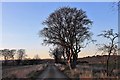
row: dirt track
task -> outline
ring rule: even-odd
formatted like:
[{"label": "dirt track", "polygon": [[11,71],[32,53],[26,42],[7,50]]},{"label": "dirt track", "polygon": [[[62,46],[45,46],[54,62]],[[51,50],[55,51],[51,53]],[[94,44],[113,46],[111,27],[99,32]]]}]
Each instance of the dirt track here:
[{"label": "dirt track", "polygon": [[49,79],[54,80],[52,79],[57,80],[62,78],[62,80],[67,80],[67,76],[66,76],[55,67],[54,65],[50,64],[48,66],[43,73],[39,76],[37,80],[44,80]]}]

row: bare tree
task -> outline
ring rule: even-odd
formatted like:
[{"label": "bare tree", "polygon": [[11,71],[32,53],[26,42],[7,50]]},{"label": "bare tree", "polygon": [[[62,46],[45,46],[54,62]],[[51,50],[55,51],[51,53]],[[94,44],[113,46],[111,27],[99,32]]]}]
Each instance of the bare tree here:
[{"label": "bare tree", "polygon": [[50,49],[49,53],[50,51],[50,56],[54,58],[55,59],[55,63],[56,63],[60,62],[62,55],[63,54],[61,49],[59,48],[61,47],[56,47],[56,48],[52,50],[53,49]]},{"label": "bare tree", "polygon": [[13,64],[14,66],[14,57],[16,53],[16,50],[14,49],[10,50],[9,51],[9,58],[12,59]]},{"label": "bare tree", "polygon": [[41,35],[45,37],[44,40],[44,44],[49,44],[58,45],[62,46],[65,50],[67,57],[68,64],[73,64],[73,68],[75,67],[78,55],[78,54],[81,50],[81,48],[83,48],[87,45],[89,40],[91,40],[91,37],[92,33],[88,30],[90,30],[90,26],[92,23],[92,21],[87,18],[86,12],[81,9],[79,10],[76,8],[65,7],[61,8],[50,14],[48,18],[42,23],[47,26],[48,27],[46,27],[42,30],[40,32],[40,37]]},{"label": "bare tree", "polygon": [[111,9],[116,12],[116,11],[119,12],[120,10],[119,11],[120,5],[120,1],[119,0],[117,1],[112,3],[112,5]]},{"label": "bare tree", "polygon": [[14,60],[14,55],[16,54],[16,50],[14,49],[10,50],[9,51],[9,57],[13,59],[11,60]]},{"label": "bare tree", "polygon": [[18,58],[19,60],[23,60],[27,55],[25,54],[25,50],[24,49],[20,49],[16,52],[18,53]]},{"label": "bare tree", "polygon": [[9,49],[2,49],[4,50],[0,50],[1,55],[3,56],[5,61],[5,66],[7,63],[8,58],[9,60]]},{"label": "bare tree", "polygon": [[106,61],[107,75],[108,76],[109,76],[111,71],[110,72],[109,64],[110,60],[109,62],[110,58],[110,55],[114,54],[113,55],[117,54],[118,46],[117,47],[118,42],[116,42],[116,40],[118,37],[118,33],[114,33],[113,30],[114,29],[111,29],[107,31],[103,31],[103,33],[98,35],[99,36],[101,36],[109,40],[108,44],[101,44],[103,45],[99,47],[99,50],[102,51],[103,55],[105,53],[107,53],[108,56]]},{"label": "bare tree", "polygon": [[7,49],[2,49],[4,50],[0,50],[0,54],[4,57],[5,63],[6,64],[8,59],[12,59],[14,62],[14,55],[16,54],[16,50],[14,49],[11,50]]}]

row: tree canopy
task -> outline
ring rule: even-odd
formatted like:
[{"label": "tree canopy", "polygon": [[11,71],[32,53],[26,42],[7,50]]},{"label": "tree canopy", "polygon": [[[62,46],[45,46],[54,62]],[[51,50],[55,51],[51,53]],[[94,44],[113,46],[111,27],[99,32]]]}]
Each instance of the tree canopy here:
[{"label": "tree canopy", "polygon": [[[92,25],[92,21],[87,17],[86,12],[81,9],[66,7],[62,7],[50,14],[48,18],[43,22],[43,26],[44,25],[48,26],[46,27],[42,30],[40,32],[40,36],[41,34],[44,38],[44,44],[48,44],[59,45],[66,49],[66,54],[69,54],[67,57],[68,57],[68,61],[69,61],[71,57],[75,55],[77,58],[77,52],[78,54],[81,50],[82,47],[83,49],[88,42],[86,41],[91,40],[91,37],[92,33],[90,31],[90,26]],[[75,60],[74,58],[73,60]],[[67,52],[68,50],[68,53]]]}]

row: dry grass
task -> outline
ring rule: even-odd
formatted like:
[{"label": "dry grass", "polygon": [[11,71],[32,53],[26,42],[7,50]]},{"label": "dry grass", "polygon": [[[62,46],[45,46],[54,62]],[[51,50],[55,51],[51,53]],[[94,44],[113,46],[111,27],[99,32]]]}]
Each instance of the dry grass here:
[{"label": "dry grass", "polygon": [[[98,67],[95,69],[91,66],[87,65],[77,65],[77,67],[71,71],[70,70],[68,66],[61,65],[59,66],[58,66],[60,70],[64,72],[69,78],[82,78],[80,79],[85,78],[83,79],[87,78],[85,79],[89,78],[87,79],[98,78],[111,78],[109,77],[107,77],[106,72],[103,72],[105,71],[101,69],[97,69]],[[117,78],[115,76],[111,76],[112,79],[113,78]]]},{"label": "dry grass", "polygon": [[26,66],[22,66],[18,68],[12,68],[4,70],[3,69],[2,77],[5,78],[27,78],[27,75],[34,71],[40,70],[44,68],[44,65],[40,64],[41,65],[32,65]]}]

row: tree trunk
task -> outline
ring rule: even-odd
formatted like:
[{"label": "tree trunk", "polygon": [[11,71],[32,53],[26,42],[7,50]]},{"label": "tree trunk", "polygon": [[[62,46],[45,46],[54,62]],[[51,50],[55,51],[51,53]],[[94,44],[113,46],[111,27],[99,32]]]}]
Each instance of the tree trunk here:
[{"label": "tree trunk", "polygon": [[56,54],[55,57],[55,63],[58,63],[58,58]]},{"label": "tree trunk", "polygon": [[4,64],[5,65],[7,65],[7,58],[8,57],[4,56],[4,61],[5,59]]},{"label": "tree trunk", "polygon": [[107,66],[106,64],[107,70],[107,77],[109,74],[109,66],[108,68],[109,64],[109,60],[107,58]]},{"label": "tree trunk", "polygon": [[77,60],[77,54],[73,54],[73,63],[72,67],[73,69],[76,68]]},{"label": "tree trunk", "polygon": [[72,71],[71,62],[72,64],[71,53],[70,49],[68,49],[66,48],[67,61],[68,65],[70,69],[70,71]]},{"label": "tree trunk", "polygon": [[71,55],[72,53],[71,58],[72,56],[71,65],[71,66],[73,70],[76,66],[77,62],[77,56],[75,52],[74,54],[74,52],[71,48]]},{"label": "tree trunk", "polygon": [[109,63],[110,53],[108,56],[107,63],[107,67],[106,65],[107,69],[107,76],[109,76]]},{"label": "tree trunk", "polygon": [[15,65],[14,57],[11,59],[13,60],[12,65]]},{"label": "tree trunk", "polygon": [[65,53],[65,49],[63,49],[62,55],[64,59],[64,63],[66,60]]}]

